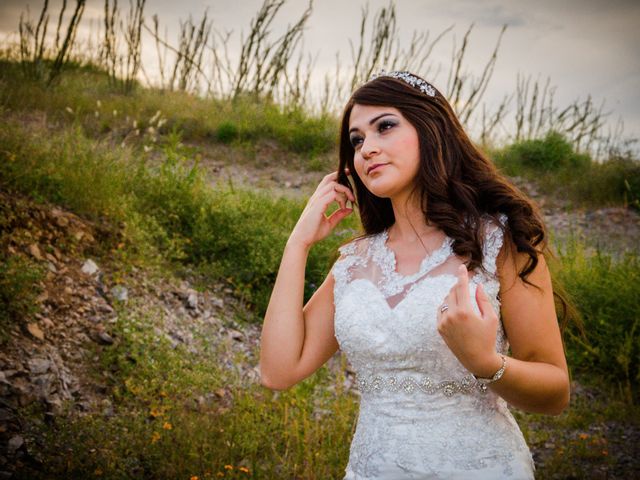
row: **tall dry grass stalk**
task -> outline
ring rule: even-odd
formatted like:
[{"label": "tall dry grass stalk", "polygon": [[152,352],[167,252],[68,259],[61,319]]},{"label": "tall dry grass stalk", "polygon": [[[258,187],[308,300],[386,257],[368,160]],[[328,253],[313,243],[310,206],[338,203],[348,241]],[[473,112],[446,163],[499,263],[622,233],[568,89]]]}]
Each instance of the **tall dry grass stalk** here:
[{"label": "tall dry grass stalk", "polygon": [[[117,0],[110,4],[110,0],[105,0],[104,13],[104,34],[99,56],[102,66],[108,73],[111,82],[127,93],[132,91],[137,81],[138,74],[141,70],[141,56],[142,28],[144,21],[144,11],[146,0],[140,0],[130,1],[126,22],[122,20]],[[124,39],[124,46],[121,45]]]},{"label": "tall dry grass stalk", "polygon": [[[265,0],[249,23],[248,33],[240,35],[239,54],[235,58],[229,53],[234,31],[215,28],[214,21],[206,11],[199,20],[180,20],[177,40],[171,40],[155,14],[146,23],[144,13],[146,0],[130,0],[128,15],[122,19],[117,0],[105,0],[102,37],[98,54],[84,58],[99,58],[99,65],[106,70],[112,83],[129,93],[141,76],[147,85],[167,90],[177,90],[229,100],[248,95],[273,101],[285,109],[302,109],[312,114],[337,115],[350,92],[380,69],[412,71],[437,84],[439,75],[447,68],[432,59],[433,51],[452,33],[453,25],[432,37],[429,31],[414,31],[408,45],[401,45],[395,4],[392,2],[372,13],[366,5],[362,10],[357,39],[349,41],[351,57],[345,62],[338,51],[335,56],[335,68],[313,87],[317,56],[305,51],[303,34],[313,9],[312,0],[297,20],[277,35],[273,31],[274,21],[285,12],[286,0]],[[554,102],[555,87],[518,74],[514,91],[504,95],[501,100],[490,105],[485,102],[486,92],[493,75],[506,25],[501,28],[488,58],[477,74],[468,70],[468,52],[474,24],[463,35],[459,47],[454,36],[446,80],[441,88],[464,125],[483,144],[488,145],[543,137],[551,130],[558,131],[570,139],[577,150],[588,152],[597,157],[630,151],[634,140],[623,141],[623,122],[604,130],[609,113],[604,111],[604,103],[596,105],[590,96],[560,108]],[[57,18],[56,34],[52,41],[47,39],[48,4],[46,0],[36,23],[20,16],[19,31],[19,58],[26,76],[54,81],[71,55],[85,0],[78,0],[65,32],[63,17],[68,3],[64,0]],[[157,69],[144,64],[141,57],[142,45],[145,38],[155,45]]]},{"label": "tall dry grass stalk", "polygon": [[84,11],[86,0],[76,0],[76,6],[63,34],[63,19],[67,6],[67,0],[63,1],[58,17],[55,34],[55,39],[52,46],[47,46],[47,31],[50,18],[48,11],[49,1],[45,0],[36,25],[30,20],[28,7],[26,17],[21,13],[19,21],[19,43],[20,61],[23,71],[27,77],[37,79],[46,79],[47,84],[51,85],[59,76],[70,59],[70,53],[74,45],[78,27]]}]

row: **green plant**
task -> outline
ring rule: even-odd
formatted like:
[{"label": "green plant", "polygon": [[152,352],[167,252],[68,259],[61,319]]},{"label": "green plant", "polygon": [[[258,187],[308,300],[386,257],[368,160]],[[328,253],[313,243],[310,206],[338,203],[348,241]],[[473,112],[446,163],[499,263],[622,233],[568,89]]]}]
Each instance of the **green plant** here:
[{"label": "green plant", "polygon": [[637,383],[640,377],[640,258],[636,252],[627,252],[621,259],[616,260],[606,253],[598,251],[593,255],[589,255],[581,244],[569,242],[560,250],[561,266],[557,272],[559,278],[575,301],[582,317],[584,325],[584,335],[574,326],[570,326],[567,331],[568,362],[575,371],[592,374],[618,385],[629,402],[638,396]]},{"label": "green plant", "polygon": [[575,175],[582,173],[589,167],[591,161],[588,155],[575,152],[571,143],[561,134],[550,130],[544,138],[520,141],[494,153],[494,157],[497,164],[504,169],[506,173],[518,175],[522,174],[556,172],[563,170],[570,171]]},{"label": "green plant", "polygon": [[0,342],[7,341],[11,328],[16,324],[23,324],[38,311],[36,298],[41,291],[40,282],[44,279],[45,269],[36,262],[21,255],[14,255],[7,257],[0,257]]}]

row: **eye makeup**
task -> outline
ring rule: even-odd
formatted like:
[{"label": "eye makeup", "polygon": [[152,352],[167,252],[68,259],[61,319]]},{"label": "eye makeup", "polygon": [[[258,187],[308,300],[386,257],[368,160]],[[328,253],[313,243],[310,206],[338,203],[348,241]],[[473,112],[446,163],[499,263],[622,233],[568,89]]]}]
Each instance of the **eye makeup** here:
[{"label": "eye makeup", "polygon": [[[377,126],[377,131],[382,134],[384,131],[389,130],[397,125],[398,123],[397,121],[389,119],[384,119],[379,122]],[[363,140],[361,136],[357,135],[352,135],[350,138],[350,142],[354,150],[361,142]]]}]

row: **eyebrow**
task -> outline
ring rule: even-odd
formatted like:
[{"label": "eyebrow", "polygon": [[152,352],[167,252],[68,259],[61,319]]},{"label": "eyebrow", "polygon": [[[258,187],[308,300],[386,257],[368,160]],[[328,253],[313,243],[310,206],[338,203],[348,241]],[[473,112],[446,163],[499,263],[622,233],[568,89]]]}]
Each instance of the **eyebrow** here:
[{"label": "eyebrow", "polygon": [[[369,121],[369,125],[373,125],[377,120],[383,117],[388,115],[392,115],[394,116],[396,115],[390,112],[385,112],[387,113],[383,113],[373,118]],[[349,131],[349,133],[359,130],[357,127],[352,127]]]}]

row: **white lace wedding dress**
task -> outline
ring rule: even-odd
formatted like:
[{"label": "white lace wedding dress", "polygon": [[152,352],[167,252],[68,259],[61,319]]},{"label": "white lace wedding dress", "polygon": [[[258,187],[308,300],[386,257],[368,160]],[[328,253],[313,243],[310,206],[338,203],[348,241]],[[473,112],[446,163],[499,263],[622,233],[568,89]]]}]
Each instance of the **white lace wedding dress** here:
[{"label": "white lace wedding dress", "polygon": [[[447,237],[440,248],[425,257],[415,275],[401,275],[396,270],[395,254],[386,244],[388,233],[384,232],[356,240],[340,248],[341,256],[334,265],[335,336],[356,373],[361,400],[357,426],[352,442],[345,480],[384,479],[534,479],[534,467],[531,455],[520,430],[503,399],[488,389],[483,391],[446,345],[436,328],[437,309],[457,280],[454,272],[461,262],[452,252],[452,240]],[[470,281],[471,298],[475,300],[475,287],[482,282],[495,310],[499,313],[498,284],[495,260],[502,243],[502,230],[487,217],[483,217],[485,237],[483,271],[473,272]],[[498,329],[496,347],[499,352],[506,353],[508,345],[501,322]],[[506,216],[502,215],[499,220],[506,223]]]}]

